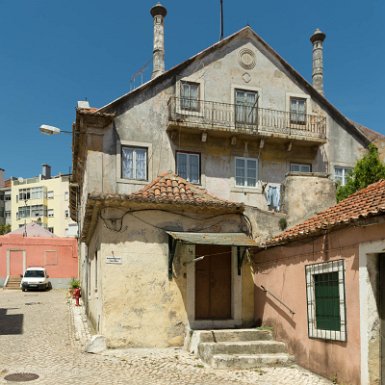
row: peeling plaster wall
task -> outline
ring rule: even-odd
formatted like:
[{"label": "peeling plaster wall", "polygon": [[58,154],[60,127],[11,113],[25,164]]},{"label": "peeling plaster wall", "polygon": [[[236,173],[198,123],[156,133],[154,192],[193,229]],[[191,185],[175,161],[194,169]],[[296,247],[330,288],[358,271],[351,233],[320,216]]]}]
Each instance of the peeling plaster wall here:
[{"label": "peeling plaster wall", "polygon": [[283,205],[288,217],[288,226],[291,226],[304,220],[317,213],[322,211],[336,203],[336,187],[334,182],[325,177],[315,176],[303,174],[291,174],[286,178],[285,187],[284,201]]},{"label": "peeling plaster wall", "polygon": [[[91,290],[88,299],[88,311],[96,330],[99,322],[99,332],[106,337],[108,346],[115,348],[126,346],[139,347],[155,347],[182,346],[189,323],[187,312],[187,292],[192,289],[187,287],[185,262],[193,259],[188,245],[182,245],[177,248],[173,266],[175,279],[168,281],[168,235],[161,229],[170,228],[180,231],[210,227],[215,231],[232,232],[241,231],[241,218],[237,215],[208,219],[202,219],[206,216],[211,217],[209,212],[195,219],[186,217],[194,214],[176,214],[156,211],[140,211],[128,214],[118,210],[109,209],[103,211],[103,218],[115,218],[119,215],[123,216],[122,231],[114,231],[114,222],[107,219],[99,221],[89,248],[89,257],[91,261]],[[251,322],[250,310],[254,302],[247,302],[246,298],[250,298],[250,282],[245,288],[247,295],[242,306],[247,321]],[[96,293],[92,288],[94,280],[94,255],[99,246],[98,261],[98,289]],[[121,259],[121,264],[107,264],[107,256],[114,256]]]}]

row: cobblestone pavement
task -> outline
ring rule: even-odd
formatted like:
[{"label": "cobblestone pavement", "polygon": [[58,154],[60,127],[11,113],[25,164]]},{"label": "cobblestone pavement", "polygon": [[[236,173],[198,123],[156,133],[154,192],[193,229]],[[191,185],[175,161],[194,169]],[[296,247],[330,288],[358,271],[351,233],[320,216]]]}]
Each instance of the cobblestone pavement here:
[{"label": "cobblestone pavement", "polygon": [[40,378],[27,383],[58,385],[65,384],[116,385],[120,384],[129,385],[243,385],[247,384],[260,385],[304,385],[308,384],[323,385],[332,383],[296,366],[285,368],[273,368],[256,370],[230,371],[214,370],[203,365],[199,359],[180,349],[138,349],[110,350],[102,354],[90,354],[83,352],[82,345],[89,336],[85,326],[83,308],[74,308],[73,303],[67,299],[65,291],[57,290],[46,292],[28,292],[0,290],[0,384],[12,384],[3,378],[10,373],[36,373]]}]

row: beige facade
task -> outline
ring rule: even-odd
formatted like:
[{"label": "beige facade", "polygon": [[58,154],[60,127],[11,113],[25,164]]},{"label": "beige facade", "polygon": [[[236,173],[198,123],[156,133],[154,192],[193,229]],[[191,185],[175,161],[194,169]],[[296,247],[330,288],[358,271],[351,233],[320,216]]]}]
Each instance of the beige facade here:
[{"label": "beige facade", "polygon": [[77,236],[77,224],[70,218],[69,199],[69,175],[62,175],[45,177],[41,175],[33,178],[19,178],[12,181],[11,192],[11,226],[13,231],[33,221],[38,223],[56,235],[62,237],[73,237]]},{"label": "beige facade", "polygon": [[[98,332],[105,335],[109,346],[165,346],[182,345],[191,328],[241,327],[253,324],[254,291],[247,257],[250,245],[221,238],[222,233],[242,233],[255,242],[262,242],[281,230],[287,223],[293,224],[335,202],[334,168],[339,165],[352,167],[369,142],[363,134],[248,27],[247,27],[172,69],[156,75],[152,80],[100,109],[84,108],[84,102],[77,110],[73,151],[74,186],[71,191],[71,216],[79,222],[82,241],[80,267],[87,311]],[[228,247],[230,272],[226,281],[230,283],[227,315],[196,316],[206,304],[198,303],[197,277],[202,267],[199,252],[204,240],[192,242],[176,240],[170,235],[171,231],[217,234],[211,246]],[[221,210],[211,206],[201,208],[189,200],[173,201],[174,185],[159,187],[158,192],[148,193],[159,174],[169,171],[178,174],[189,185],[200,186],[224,203]],[[239,206],[237,211],[225,209],[227,200]],[[221,262],[213,262],[212,271],[221,271]],[[141,203],[136,201],[142,188]]]}]

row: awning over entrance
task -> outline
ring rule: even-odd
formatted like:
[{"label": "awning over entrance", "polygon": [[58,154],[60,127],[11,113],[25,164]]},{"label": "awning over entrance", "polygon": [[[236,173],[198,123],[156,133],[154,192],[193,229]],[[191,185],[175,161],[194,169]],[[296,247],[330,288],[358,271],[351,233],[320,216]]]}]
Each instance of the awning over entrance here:
[{"label": "awning over entrance", "polygon": [[219,245],[234,246],[257,247],[258,245],[254,240],[249,238],[246,234],[242,233],[203,233],[181,232],[174,232],[168,231],[167,234],[171,236],[174,240],[179,241],[190,244],[202,244]]}]

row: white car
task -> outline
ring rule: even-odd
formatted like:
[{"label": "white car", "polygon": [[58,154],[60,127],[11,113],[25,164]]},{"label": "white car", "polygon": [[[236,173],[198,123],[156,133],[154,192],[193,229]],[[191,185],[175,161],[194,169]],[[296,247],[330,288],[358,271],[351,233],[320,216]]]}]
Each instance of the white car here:
[{"label": "white car", "polygon": [[22,291],[26,291],[29,289],[42,289],[46,290],[52,288],[50,281],[48,279],[49,277],[44,267],[28,267],[25,271],[22,277],[20,285]]}]

